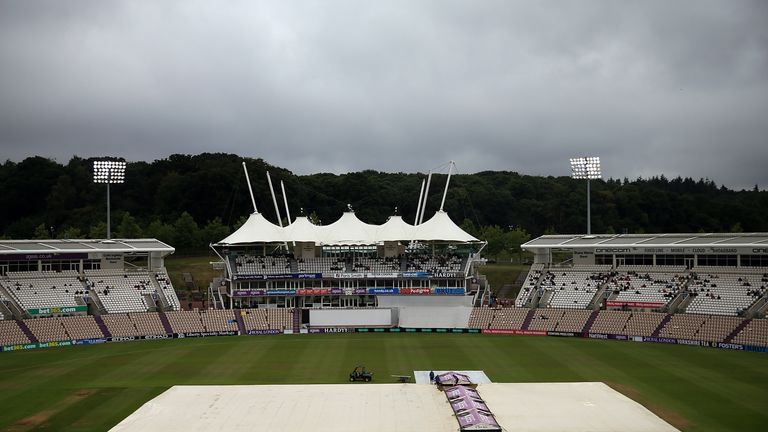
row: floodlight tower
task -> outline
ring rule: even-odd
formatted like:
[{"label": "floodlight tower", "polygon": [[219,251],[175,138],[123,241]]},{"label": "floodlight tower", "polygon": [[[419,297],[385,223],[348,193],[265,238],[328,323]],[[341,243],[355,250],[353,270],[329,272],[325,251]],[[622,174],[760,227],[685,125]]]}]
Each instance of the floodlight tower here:
[{"label": "floodlight tower", "polygon": [[126,162],[120,161],[100,160],[102,161],[94,161],[93,168],[93,179],[94,183],[107,183],[107,239],[111,239],[111,225],[110,202],[110,185],[113,184],[124,183],[125,175]]},{"label": "floodlight tower", "polygon": [[572,177],[575,179],[587,179],[587,235],[591,235],[591,226],[590,181],[591,179],[601,179],[601,174],[600,157],[578,157],[574,158],[570,158],[570,162],[572,171]]}]

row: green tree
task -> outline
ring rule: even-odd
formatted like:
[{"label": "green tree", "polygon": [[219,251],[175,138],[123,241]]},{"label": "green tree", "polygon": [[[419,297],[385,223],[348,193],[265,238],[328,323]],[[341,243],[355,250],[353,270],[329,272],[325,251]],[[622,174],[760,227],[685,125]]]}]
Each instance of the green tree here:
[{"label": "green tree", "polygon": [[34,239],[49,239],[50,237],[50,233],[48,229],[44,223],[40,223],[35,229],[34,234]]},{"label": "green tree", "polygon": [[106,222],[99,222],[94,225],[90,227],[89,233],[88,237],[92,239],[102,239],[106,238],[107,233]]},{"label": "green tree", "polygon": [[221,218],[216,217],[211,221],[202,229],[201,236],[201,240],[206,244],[219,242],[230,234],[230,231],[228,227],[222,223]]},{"label": "green tree", "polygon": [[200,241],[200,231],[198,226],[191,215],[187,212],[183,212],[173,224],[173,246],[179,250],[185,252],[191,251],[197,249],[202,249],[206,244]]},{"label": "green tree", "polygon": [[129,212],[125,212],[118,227],[117,234],[120,237],[125,239],[138,238],[142,238],[142,231],[140,227],[133,216],[131,216]]},{"label": "green tree", "polygon": [[79,239],[84,237],[80,228],[70,226],[66,228],[60,233],[60,238],[67,239]]}]

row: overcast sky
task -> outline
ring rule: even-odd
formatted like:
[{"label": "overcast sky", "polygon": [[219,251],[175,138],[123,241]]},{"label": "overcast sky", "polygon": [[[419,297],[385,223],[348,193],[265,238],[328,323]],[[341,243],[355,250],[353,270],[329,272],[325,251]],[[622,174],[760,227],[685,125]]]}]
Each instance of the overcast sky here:
[{"label": "overcast sky", "polygon": [[601,155],[605,177],[630,177],[658,175],[704,177],[732,187],[768,187],[768,2],[762,1],[476,1],[130,1],[0,1],[0,158],[18,161],[29,155],[43,155],[65,163],[71,156],[111,155],[150,161],[175,153],[230,152],[262,159],[300,174],[364,170],[423,172],[453,158],[462,174],[487,170],[510,170],[539,175],[569,175],[568,158],[577,155]]}]

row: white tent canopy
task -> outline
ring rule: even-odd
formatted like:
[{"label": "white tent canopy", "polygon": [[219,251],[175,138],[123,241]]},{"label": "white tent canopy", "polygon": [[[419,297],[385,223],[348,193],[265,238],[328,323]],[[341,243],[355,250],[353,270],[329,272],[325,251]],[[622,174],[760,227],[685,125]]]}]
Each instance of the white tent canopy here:
[{"label": "white tent canopy", "polygon": [[220,242],[222,244],[240,244],[285,242],[284,229],[270,222],[260,213],[254,212],[249,217],[245,223],[240,228]]},{"label": "white tent canopy", "polygon": [[403,220],[401,216],[396,215],[390,217],[386,222],[378,227],[377,234],[378,241],[400,241],[406,239],[411,240],[413,237],[414,226],[409,224]]},{"label": "white tent canopy", "polygon": [[368,224],[360,220],[352,211],[344,213],[338,221],[326,226],[313,225],[306,217],[299,217],[288,227],[282,228],[268,221],[259,213],[253,213],[243,226],[217,244],[226,245],[297,242],[313,242],[319,245],[369,245],[380,244],[386,241],[441,241],[466,243],[479,242],[479,240],[467,233],[454,223],[444,211],[438,211],[432,218],[420,225],[414,226],[407,223],[399,216],[393,216],[385,223],[381,225]]},{"label": "white tent canopy", "polygon": [[445,211],[438,210],[432,218],[420,225],[416,226],[413,238],[413,240],[432,241],[471,242],[478,242],[479,240],[466,232],[452,221]]}]

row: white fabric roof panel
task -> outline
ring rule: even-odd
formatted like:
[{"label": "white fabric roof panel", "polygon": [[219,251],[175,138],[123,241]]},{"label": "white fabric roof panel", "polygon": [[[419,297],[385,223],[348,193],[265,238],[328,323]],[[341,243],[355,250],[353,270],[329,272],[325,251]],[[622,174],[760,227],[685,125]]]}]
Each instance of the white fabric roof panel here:
[{"label": "white fabric roof panel", "polygon": [[379,241],[394,241],[409,240],[413,238],[414,226],[404,221],[401,216],[391,216],[385,223],[378,227],[378,232],[377,237]]},{"label": "white fabric roof panel", "polygon": [[260,213],[253,213],[242,227],[218,243],[223,245],[292,242],[314,242],[321,245],[368,245],[379,244],[385,241],[410,241],[414,240],[429,241],[478,242],[480,241],[464,231],[451,220],[445,212],[439,210],[430,220],[418,226],[413,226],[407,223],[399,216],[392,216],[385,224],[379,225],[368,224],[362,221],[352,212],[344,212],[340,219],[330,225],[322,226],[313,225],[306,217],[300,217],[290,226],[283,228],[279,227],[265,219]]},{"label": "white fabric roof panel", "polygon": [[352,212],[344,212],[340,219],[329,225],[318,227],[322,244],[351,245],[368,245],[377,243],[376,234],[377,226],[368,224],[362,221]]},{"label": "white fabric roof panel", "polygon": [[467,242],[476,242],[480,241],[463,230],[450,219],[446,212],[442,211],[437,211],[434,216],[427,221],[415,227],[413,240],[432,241],[444,241]]},{"label": "white fabric roof panel", "polygon": [[259,242],[263,243],[284,242],[286,238],[282,229],[278,226],[270,222],[260,213],[254,212],[249,217],[247,221],[237,230],[220,242],[226,244],[245,244]]}]

